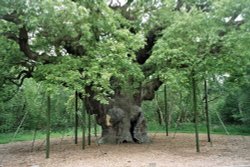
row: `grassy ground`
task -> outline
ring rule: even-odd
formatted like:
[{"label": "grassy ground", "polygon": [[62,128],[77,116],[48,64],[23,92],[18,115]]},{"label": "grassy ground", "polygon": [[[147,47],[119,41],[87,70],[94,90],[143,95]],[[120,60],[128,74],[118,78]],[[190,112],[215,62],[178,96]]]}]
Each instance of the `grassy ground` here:
[{"label": "grassy ground", "polygon": [[[222,127],[224,126],[218,125],[211,125],[210,129],[212,134],[227,134],[227,132],[225,131],[227,130],[230,136],[231,135],[250,135],[250,128],[245,126],[235,125],[226,125],[226,130]],[[194,133],[194,125],[191,123],[182,123],[177,126],[177,127],[172,125],[169,129],[169,132],[175,132],[190,133]],[[153,124],[148,126],[149,127],[149,131],[156,132],[165,132],[165,128],[164,126],[160,126],[156,124]],[[205,124],[200,124],[199,127],[199,132],[202,133],[207,133],[206,126]]]},{"label": "grassy ground", "polygon": [[[17,137],[13,138],[15,132],[11,133],[4,133],[0,134],[0,144],[3,144],[11,142],[22,141],[28,141],[33,140],[34,136],[34,131],[21,131],[15,136]],[[250,135],[250,128],[248,127],[239,126],[231,125],[227,125],[226,128],[230,135]],[[190,133],[194,133],[194,127],[192,123],[182,123],[177,127],[173,126],[169,128],[169,132],[175,132]],[[51,132],[51,137],[54,138],[59,138],[63,136],[74,136],[74,132],[73,129],[69,129],[64,131],[58,132]],[[148,125],[149,132],[165,132],[165,128],[166,127],[155,124],[152,124],[152,123]],[[218,125],[212,125],[211,128],[211,133],[214,134],[226,134],[225,130],[222,126]],[[46,132],[44,131],[37,131],[36,136],[36,140],[39,139],[45,139],[46,137]],[[206,127],[203,123],[199,127],[199,132],[202,133],[206,133]],[[81,136],[81,132],[79,129],[79,137]],[[96,133],[100,133],[100,128],[98,128],[98,132]],[[92,134],[94,132],[93,128],[92,130]]]},{"label": "grassy ground", "polygon": [[[33,140],[34,136],[34,132],[30,131],[21,131],[14,137],[14,133],[4,133],[0,134],[0,144],[3,144],[11,142],[22,141],[26,141]],[[73,132],[67,131],[65,132],[60,132],[62,133],[56,132],[52,132],[51,135],[52,138],[61,137],[64,135],[65,136],[72,135],[73,137]],[[46,132],[41,131],[37,131],[35,139],[45,139],[46,137]]]},{"label": "grassy ground", "polygon": [[[12,133],[0,133],[0,144],[4,144],[12,142],[23,141],[29,141],[33,140],[34,136],[34,131],[21,131],[14,137],[14,132]],[[74,132],[73,128],[71,129],[66,129],[68,130],[58,132],[52,131],[50,136],[52,137],[50,138],[59,138],[67,136],[74,136]],[[44,139],[45,141],[46,135],[46,131],[37,131],[36,134],[35,140],[40,139]],[[81,130],[78,130],[78,136],[81,137]],[[93,127],[91,131],[94,136],[94,129]],[[99,133],[100,129],[98,129],[97,133]],[[87,132],[86,130],[86,134],[87,136]]]}]

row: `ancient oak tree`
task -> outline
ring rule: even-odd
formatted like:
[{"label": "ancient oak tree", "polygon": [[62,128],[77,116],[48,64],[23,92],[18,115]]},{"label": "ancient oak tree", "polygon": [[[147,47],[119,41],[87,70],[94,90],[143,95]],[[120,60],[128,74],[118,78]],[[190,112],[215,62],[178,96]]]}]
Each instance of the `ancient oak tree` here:
[{"label": "ancient oak tree", "polygon": [[[140,0],[115,1],[63,0],[39,0],[35,1],[27,0],[6,0],[0,2],[0,53],[1,57],[0,66],[0,86],[1,90],[12,84],[21,87],[24,79],[32,77],[38,82],[45,82],[49,85],[60,85],[78,92],[78,96],[84,101],[88,114],[96,114],[97,123],[102,126],[102,136],[98,142],[103,143],[110,143],[133,142],[143,143],[149,141],[146,121],[141,107],[143,100],[154,100],[155,93],[162,84],[175,76],[181,76],[184,82],[192,69],[196,69],[197,79],[206,72],[226,71],[238,62],[245,63],[247,52],[237,52],[247,48],[246,44],[249,40],[249,0],[240,1],[226,0],[219,1],[211,0],[184,1],[180,0],[150,0],[146,1]],[[218,68],[225,63],[224,68]]]}]

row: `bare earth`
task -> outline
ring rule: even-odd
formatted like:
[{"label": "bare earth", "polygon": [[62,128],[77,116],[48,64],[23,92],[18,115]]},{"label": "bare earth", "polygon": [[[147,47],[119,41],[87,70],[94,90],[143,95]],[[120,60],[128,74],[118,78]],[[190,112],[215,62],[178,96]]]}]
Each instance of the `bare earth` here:
[{"label": "bare earth", "polygon": [[206,141],[206,135],[200,135],[201,151],[200,153],[196,153],[195,146],[194,134],[177,133],[174,139],[172,133],[167,137],[161,133],[150,134],[150,135],[153,143],[148,144],[129,144],[129,143],[117,145],[104,145],[98,146],[95,142],[96,137],[93,140],[91,146],[86,146],[85,150],[81,150],[81,143],[75,145],[72,138],[68,137],[63,139],[52,139],[51,152],[51,158],[45,159],[44,141],[40,140],[36,141],[33,152],[31,150],[32,141],[7,144],[0,145],[0,166],[3,167],[79,167],[250,167],[250,136],[236,136],[212,135],[213,142],[212,145]]}]

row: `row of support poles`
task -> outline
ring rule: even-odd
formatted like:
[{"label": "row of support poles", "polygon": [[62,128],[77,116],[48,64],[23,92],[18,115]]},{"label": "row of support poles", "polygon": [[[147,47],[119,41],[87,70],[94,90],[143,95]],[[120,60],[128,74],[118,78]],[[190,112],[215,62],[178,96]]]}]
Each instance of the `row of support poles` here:
[{"label": "row of support poles", "polygon": [[[46,137],[46,158],[49,158],[50,156],[50,139],[51,121],[51,96],[49,95],[47,95],[47,110],[46,114],[47,118],[46,132],[47,130]],[[86,143],[85,144],[86,138],[86,128],[87,124],[86,117],[86,110],[85,101],[83,97],[82,99],[82,114],[81,112],[82,118],[82,123],[81,121],[82,127],[81,125],[82,131],[82,149],[85,149]],[[78,99],[79,95],[77,91],[75,91],[75,112],[74,137],[74,143],[77,144],[78,142],[78,134],[79,116]],[[88,111],[88,145],[91,145],[91,115]],[[97,136],[97,124],[95,120],[94,129],[95,136]]]},{"label": "row of support poles", "polygon": [[[196,150],[198,152],[200,152],[199,136],[198,127],[198,114],[199,116],[197,105],[197,85],[195,77],[195,73],[193,70],[191,74],[192,93],[192,108],[194,115],[194,122],[195,132]],[[204,79],[204,99],[205,105],[204,105],[206,121],[207,135],[207,140],[208,142],[212,142],[211,140],[210,125],[210,121],[208,103],[208,88],[207,81],[208,80]],[[169,128],[168,120],[169,118],[168,110],[167,95],[167,88],[165,83],[164,88],[164,99],[165,117],[165,124],[166,136],[168,136]]]},{"label": "row of support poles", "polygon": [[[78,124],[79,120],[78,115],[78,94],[76,90],[75,95],[75,144],[79,143],[78,142],[77,140],[78,138]],[[83,142],[84,146],[82,147],[84,150],[85,146],[85,142],[86,134],[85,136],[86,130],[85,132],[86,126],[86,111],[85,111],[86,109],[84,103],[85,102],[83,99],[82,103],[83,101],[83,105],[82,108],[83,106],[82,112],[83,118],[81,119],[83,119],[82,123],[83,125],[82,130],[83,136],[82,136],[84,141]],[[88,117],[88,145],[91,145],[91,115],[89,112]],[[96,132],[96,124],[95,126],[95,134]]]},{"label": "row of support poles", "polygon": [[[197,87],[196,82],[194,75],[194,71],[192,71],[192,85],[193,103],[193,107],[195,126],[196,146],[196,151],[200,153],[199,143],[198,124],[198,120],[197,99],[196,91]],[[46,158],[49,158],[50,152],[50,131],[51,111],[51,99],[49,94],[47,97],[47,125],[46,146]],[[204,83],[205,97],[205,106],[206,118],[207,128],[208,142],[211,142],[210,131],[209,121],[208,106],[208,99],[207,84],[206,79]],[[85,142],[86,136],[85,131],[87,123],[86,124],[86,119],[85,102],[83,97],[82,104],[82,149],[85,149]],[[75,95],[75,132],[75,144],[79,143],[78,142],[78,126],[79,122],[78,111],[78,93],[76,90]],[[167,89],[165,84],[164,87],[164,94],[165,114],[166,136],[168,136],[169,129],[168,120],[168,115],[167,94]],[[88,117],[88,145],[92,144],[91,143],[91,115],[89,112]],[[97,135],[97,126],[95,121],[94,132],[96,137]]]},{"label": "row of support poles", "polygon": [[[86,111],[88,114],[88,145],[91,145],[91,116],[90,112],[87,112],[85,106],[85,100],[82,100],[82,131],[82,148],[85,149],[86,130],[87,121],[86,120]],[[76,90],[75,95],[75,130],[75,144],[79,143],[78,142],[78,126],[79,122],[78,111],[78,94]],[[95,120],[94,128],[94,132],[96,137],[97,137],[97,124]]]},{"label": "row of support poles", "polygon": [[[192,71],[191,76],[193,104],[194,119],[195,125],[196,150],[198,152],[200,152],[199,142],[198,125],[198,120],[197,99],[197,93],[196,91],[197,87],[196,82],[195,75],[194,71]],[[49,158],[50,154],[50,132],[51,126],[50,128],[51,120],[51,99],[50,95],[47,95],[47,123],[46,144],[46,158]],[[205,103],[205,110],[206,120],[207,132],[208,142],[211,142],[210,129],[210,123],[208,109],[208,93],[207,82],[205,78],[204,83],[204,87],[205,97],[204,95]],[[86,114],[85,101],[83,97],[82,99],[82,149],[85,149],[86,131],[86,124],[87,126],[86,118]],[[75,139],[74,141],[76,145],[78,142],[78,127],[79,123],[78,108],[78,93],[79,92],[75,91],[75,127],[74,129]],[[164,96],[165,116],[165,120],[166,136],[170,135],[169,134],[169,126],[168,122],[169,118],[168,110],[167,95],[167,88],[165,83],[164,88]],[[89,111],[88,114],[88,145],[91,145],[91,115]],[[94,129],[95,136],[97,136],[97,124],[95,120]]]},{"label": "row of support poles", "polygon": [[[195,132],[196,150],[198,152],[200,152],[199,140],[198,123],[198,116],[199,114],[197,106],[197,85],[195,77],[195,74],[194,69],[191,73],[191,79],[192,97],[192,108],[194,115],[194,122]],[[209,112],[208,95],[208,83],[206,77],[204,80],[204,106],[206,123],[207,135],[207,141],[211,143],[212,143],[211,137],[210,120]],[[169,134],[169,115],[168,111],[167,94],[167,88],[165,83],[164,88],[164,102],[165,116],[165,120],[164,118],[165,124],[166,136],[170,135]],[[220,121],[221,122],[222,122],[222,126],[225,127],[224,125],[219,116],[217,112],[216,114],[217,114]],[[229,134],[226,128],[224,128],[227,134]]]}]

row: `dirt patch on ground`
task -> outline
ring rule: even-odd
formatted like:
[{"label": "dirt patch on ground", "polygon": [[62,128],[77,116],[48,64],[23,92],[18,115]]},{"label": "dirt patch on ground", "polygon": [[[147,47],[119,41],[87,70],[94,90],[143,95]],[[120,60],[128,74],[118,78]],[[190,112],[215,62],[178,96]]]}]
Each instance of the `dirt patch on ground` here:
[{"label": "dirt patch on ground", "polygon": [[213,141],[212,145],[206,141],[206,135],[200,135],[201,151],[200,153],[196,153],[195,148],[194,134],[188,134],[178,133],[173,139],[173,134],[167,137],[161,133],[150,134],[153,143],[147,144],[131,144],[127,143],[118,145],[97,145],[94,138],[91,145],[86,147],[85,151],[81,149],[81,144],[73,145],[73,139],[69,137],[62,139],[52,139],[51,152],[51,158],[45,159],[44,141],[36,141],[32,152],[31,147],[32,142],[20,142],[9,144],[4,144],[0,145],[0,160],[3,159],[0,166],[7,167],[59,167],[131,167],[244,167],[250,167],[250,136],[235,136],[213,135]]}]

